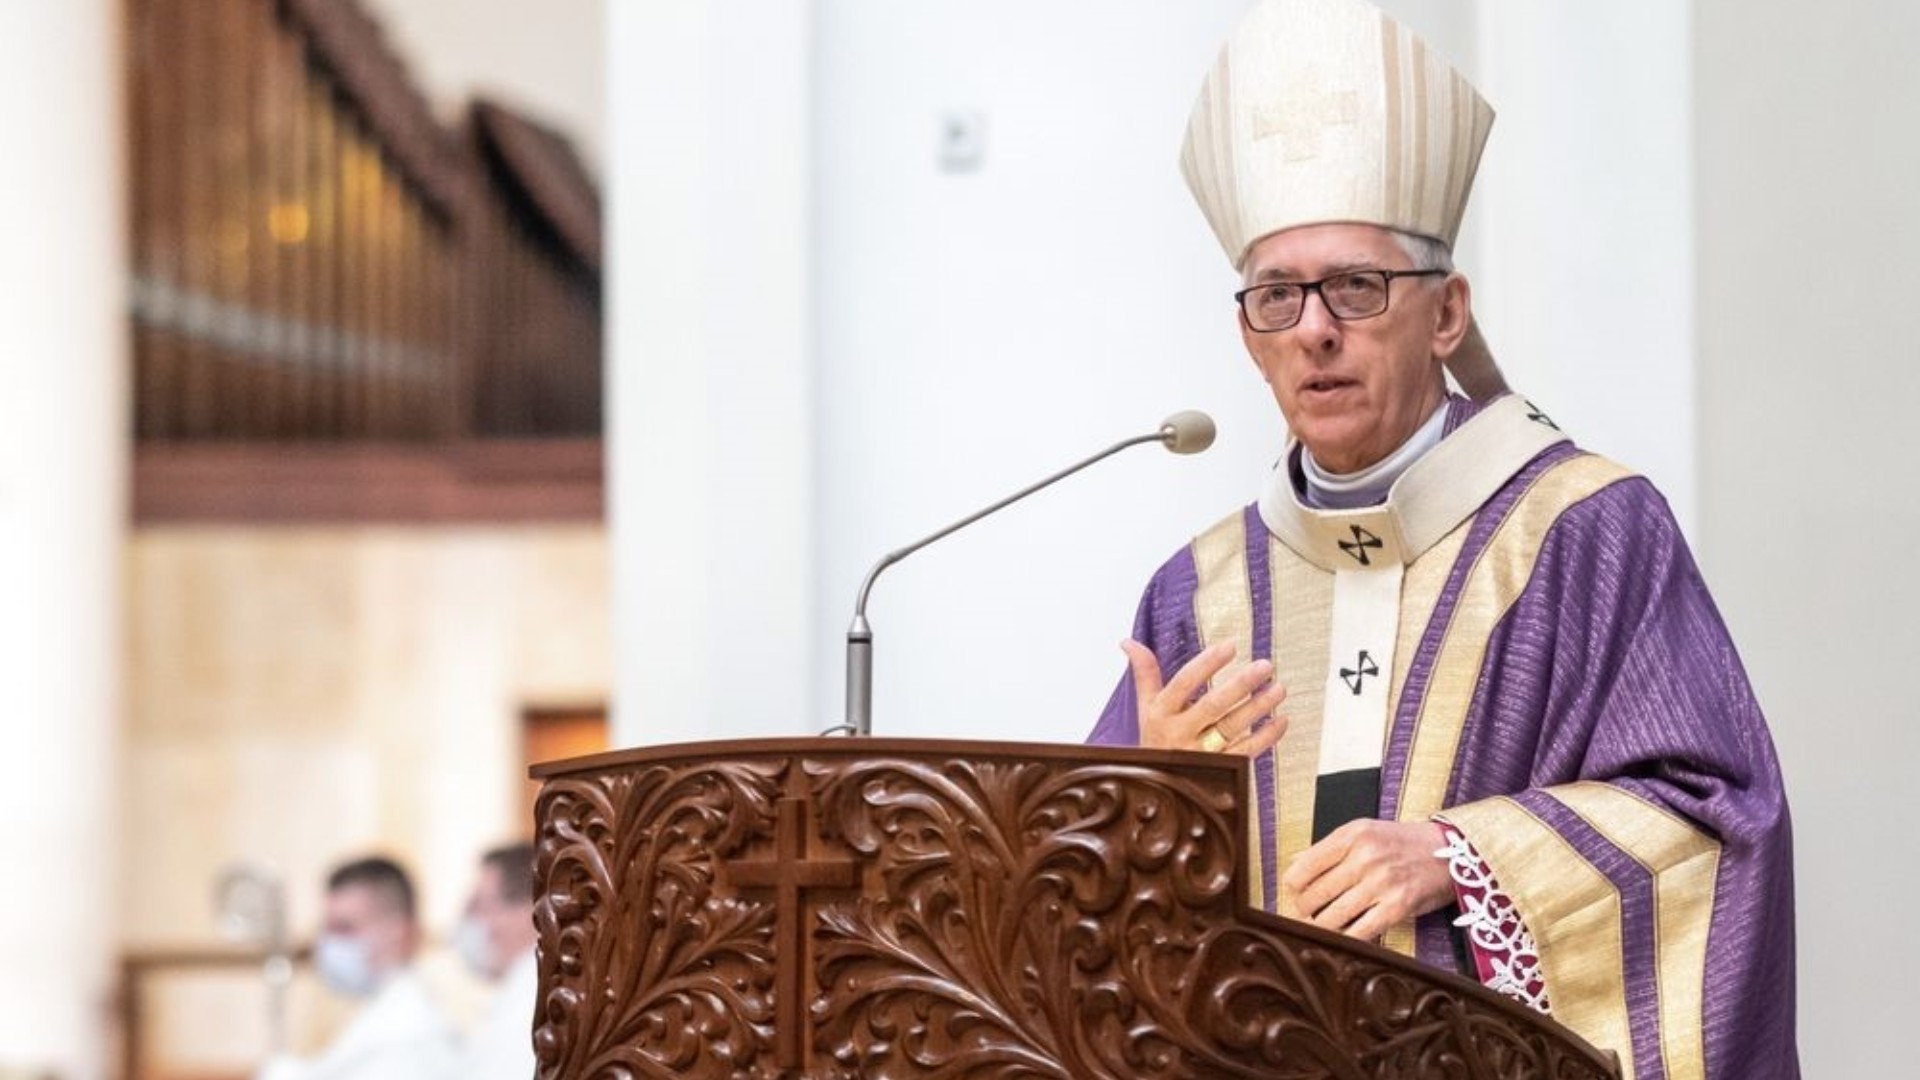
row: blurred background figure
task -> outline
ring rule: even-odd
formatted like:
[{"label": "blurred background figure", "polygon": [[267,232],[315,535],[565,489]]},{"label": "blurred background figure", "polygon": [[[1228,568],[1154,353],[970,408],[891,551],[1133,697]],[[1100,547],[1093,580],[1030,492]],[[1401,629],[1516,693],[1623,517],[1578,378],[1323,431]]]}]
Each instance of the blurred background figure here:
[{"label": "blurred background figure", "polygon": [[365,1003],[331,1045],[315,1059],[274,1058],[262,1071],[258,1080],[436,1080],[455,1077],[456,1032],[429,994],[413,969],[422,942],[413,886],[404,869],[389,859],[369,856],[342,865],[328,877],[322,928],[313,949],[314,967],[330,991]]},{"label": "blurred background figure", "polygon": [[466,911],[453,943],[469,970],[495,987],[491,999],[475,1027],[468,1034],[458,1075],[464,1080],[529,1080],[536,1068],[532,1045],[532,1020],[538,990],[533,915],[533,844],[522,842],[491,849],[483,856]]}]

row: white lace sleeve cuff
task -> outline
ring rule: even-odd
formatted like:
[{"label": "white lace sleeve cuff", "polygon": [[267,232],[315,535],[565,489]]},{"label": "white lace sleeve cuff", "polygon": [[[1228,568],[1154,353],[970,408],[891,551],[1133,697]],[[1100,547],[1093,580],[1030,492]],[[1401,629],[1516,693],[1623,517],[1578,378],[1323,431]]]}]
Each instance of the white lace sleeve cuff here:
[{"label": "white lace sleeve cuff", "polygon": [[1535,942],[1510,897],[1499,886],[1490,867],[1461,832],[1445,819],[1435,818],[1445,833],[1447,846],[1434,853],[1447,862],[1461,913],[1454,923],[1463,930],[1480,981],[1490,989],[1506,995],[1539,1012],[1552,1012]]}]

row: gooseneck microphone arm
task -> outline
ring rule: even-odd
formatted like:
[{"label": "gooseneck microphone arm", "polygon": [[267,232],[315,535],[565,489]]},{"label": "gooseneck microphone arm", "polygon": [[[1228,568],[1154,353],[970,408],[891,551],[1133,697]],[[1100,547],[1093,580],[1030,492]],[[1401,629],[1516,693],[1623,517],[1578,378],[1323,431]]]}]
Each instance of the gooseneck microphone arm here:
[{"label": "gooseneck microphone arm", "polygon": [[1176,454],[1198,453],[1211,445],[1216,431],[1211,418],[1197,411],[1184,411],[1168,418],[1157,431],[1125,439],[1020,490],[913,543],[885,554],[871,567],[860,588],[847,638],[845,722],[822,733],[826,735],[841,732],[862,737],[872,733],[872,631],[866,616],[867,603],[875,581],[885,569],[917,551],[1000,510],[1127,448],[1147,443],[1160,443]]}]

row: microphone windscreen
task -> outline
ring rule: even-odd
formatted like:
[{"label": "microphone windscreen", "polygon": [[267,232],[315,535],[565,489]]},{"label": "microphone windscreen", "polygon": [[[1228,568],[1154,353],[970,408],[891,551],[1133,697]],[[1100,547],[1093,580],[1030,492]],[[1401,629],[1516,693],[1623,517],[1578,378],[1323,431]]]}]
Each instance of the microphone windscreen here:
[{"label": "microphone windscreen", "polygon": [[1163,422],[1160,432],[1163,443],[1172,452],[1178,454],[1194,454],[1208,449],[1214,442],[1216,435],[1216,427],[1212,418],[1206,413],[1196,410],[1185,410],[1172,415]]}]

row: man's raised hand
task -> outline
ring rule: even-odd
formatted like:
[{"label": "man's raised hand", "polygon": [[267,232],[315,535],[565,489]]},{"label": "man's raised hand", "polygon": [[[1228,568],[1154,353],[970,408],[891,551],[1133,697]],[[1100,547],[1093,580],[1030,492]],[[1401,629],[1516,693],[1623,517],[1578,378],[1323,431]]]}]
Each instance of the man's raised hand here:
[{"label": "man's raised hand", "polygon": [[1273,666],[1268,660],[1256,660],[1223,678],[1215,679],[1234,658],[1235,648],[1226,642],[1208,648],[1181,667],[1171,680],[1164,680],[1156,655],[1141,643],[1129,639],[1120,645],[1129,662],[1135,685],[1140,743],[1143,747],[1229,752],[1252,756],[1266,752],[1286,731],[1287,717],[1272,714],[1286,697],[1286,687],[1271,681]]}]

